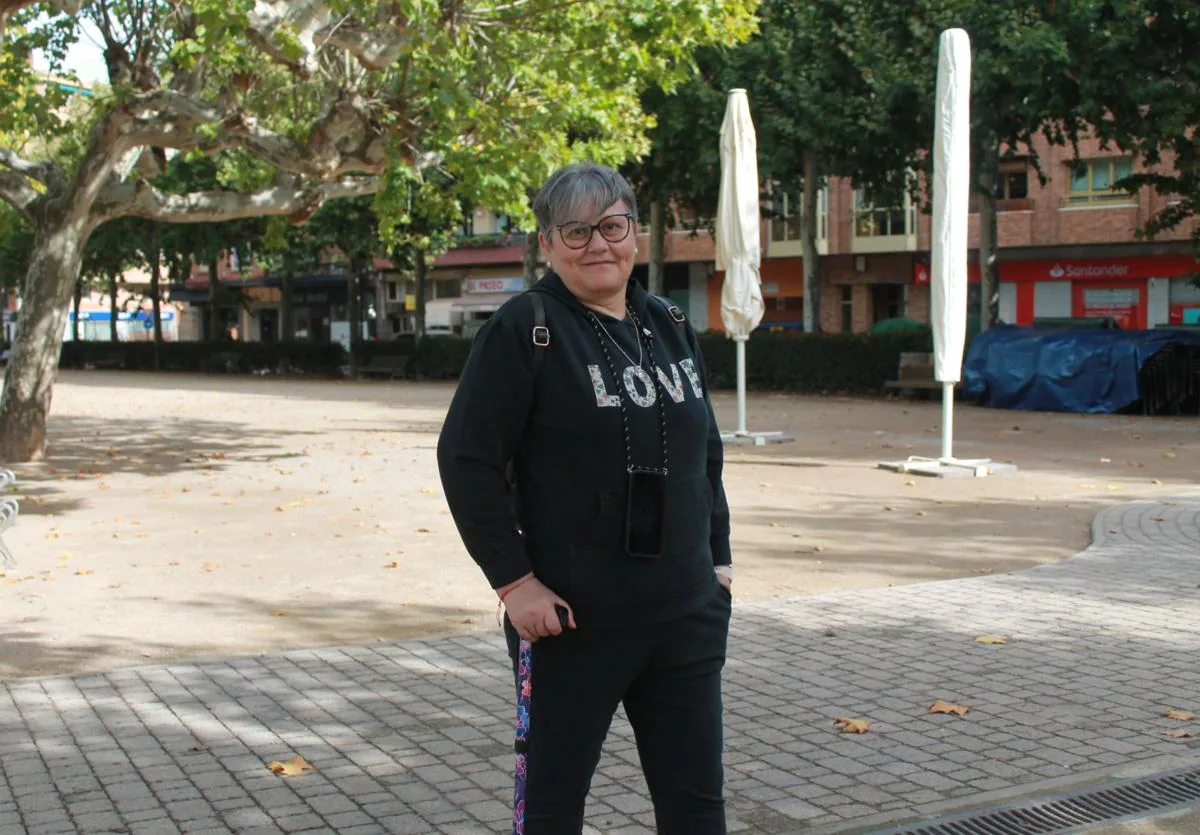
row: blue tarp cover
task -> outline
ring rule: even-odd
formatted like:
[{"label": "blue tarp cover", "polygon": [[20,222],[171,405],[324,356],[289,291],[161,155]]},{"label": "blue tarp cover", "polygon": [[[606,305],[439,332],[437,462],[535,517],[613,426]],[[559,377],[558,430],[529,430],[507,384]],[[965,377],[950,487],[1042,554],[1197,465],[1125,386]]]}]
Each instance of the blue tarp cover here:
[{"label": "blue tarp cover", "polygon": [[1000,325],[980,333],[971,343],[963,369],[963,391],[966,397],[984,406],[1007,409],[1093,413],[1113,413],[1139,400],[1138,373],[1147,360],[1172,342],[1200,347],[1200,333],[1182,330],[1108,330],[1040,331],[1029,328]]}]

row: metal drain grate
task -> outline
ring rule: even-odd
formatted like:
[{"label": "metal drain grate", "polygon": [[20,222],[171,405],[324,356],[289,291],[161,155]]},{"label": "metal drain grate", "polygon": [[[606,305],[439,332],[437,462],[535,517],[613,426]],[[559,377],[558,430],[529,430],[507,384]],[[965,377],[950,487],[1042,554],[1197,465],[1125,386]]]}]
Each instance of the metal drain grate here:
[{"label": "metal drain grate", "polygon": [[881,831],[877,835],[1049,835],[1081,831],[1099,823],[1112,822],[1153,812],[1168,812],[1200,802],[1200,768],[1194,767],[1133,780],[1102,788],[1085,790],[1023,805],[983,811]]}]

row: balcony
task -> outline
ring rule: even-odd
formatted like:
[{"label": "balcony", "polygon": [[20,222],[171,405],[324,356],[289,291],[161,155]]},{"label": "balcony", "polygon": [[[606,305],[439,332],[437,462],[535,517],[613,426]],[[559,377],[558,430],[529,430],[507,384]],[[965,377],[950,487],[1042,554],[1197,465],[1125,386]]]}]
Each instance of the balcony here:
[{"label": "balcony", "polygon": [[917,251],[917,209],[906,198],[906,206],[881,209],[868,206],[860,206],[855,210],[851,250],[852,254],[863,254],[910,251]]}]

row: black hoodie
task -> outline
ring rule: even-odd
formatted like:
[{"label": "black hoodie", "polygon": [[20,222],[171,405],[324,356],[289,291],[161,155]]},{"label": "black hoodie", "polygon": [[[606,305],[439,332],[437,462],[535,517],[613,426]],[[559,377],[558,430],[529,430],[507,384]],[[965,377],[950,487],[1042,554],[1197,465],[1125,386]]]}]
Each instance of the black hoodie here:
[{"label": "black hoodie", "polygon": [[[533,301],[524,293],[503,305],[477,334],[437,444],[439,468],[448,503],[465,546],[495,589],[530,573],[570,603],[580,627],[649,623],[685,614],[703,603],[715,582],[714,564],[730,564],[729,513],[722,483],[722,444],[707,393],[705,370],[696,336],[689,324],[676,322],[661,299],[653,299],[631,279],[626,299],[650,337],[643,339],[658,369],[659,384],[650,387],[649,361],[640,372],[635,367],[639,351],[631,322],[597,314],[598,327],[556,274],[549,273],[529,292],[541,294],[551,343],[545,348],[533,347]],[[644,467],[664,467],[668,469],[662,556],[650,559],[628,555],[624,542],[627,462]],[[515,512],[507,472],[511,460],[519,487],[519,509]],[[533,351],[543,351],[535,376]],[[623,410],[631,443],[627,451]]]}]

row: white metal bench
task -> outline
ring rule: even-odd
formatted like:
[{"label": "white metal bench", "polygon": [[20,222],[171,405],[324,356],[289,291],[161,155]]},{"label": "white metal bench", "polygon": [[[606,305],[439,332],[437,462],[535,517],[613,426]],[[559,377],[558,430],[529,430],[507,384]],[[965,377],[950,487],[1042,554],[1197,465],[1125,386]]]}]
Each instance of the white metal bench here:
[{"label": "white metal bench", "polygon": [[[7,569],[15,567],[16,563],[15,557],[3,540],[3,533],[15,524],[19,511],[19,502],[14,498],[0,498],[0,567]],[[11,471],[0,469],[0,492],[16,482],[15,474]]]}]

